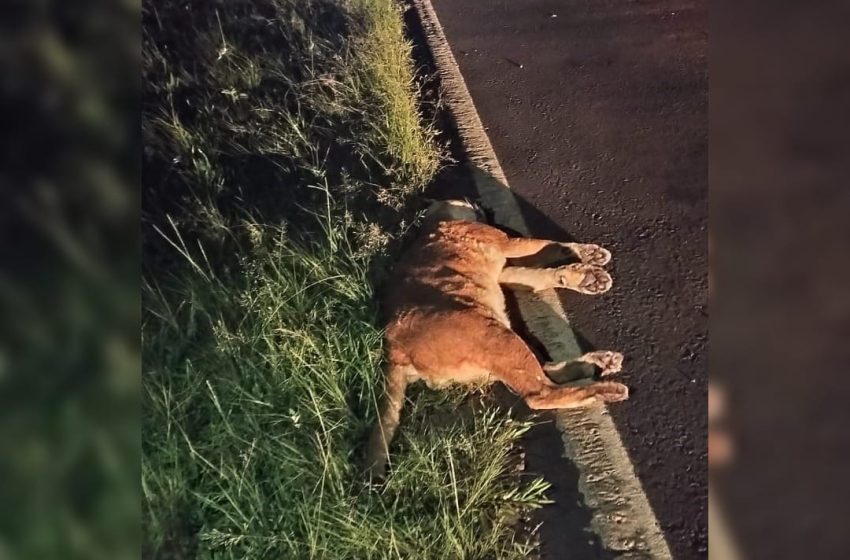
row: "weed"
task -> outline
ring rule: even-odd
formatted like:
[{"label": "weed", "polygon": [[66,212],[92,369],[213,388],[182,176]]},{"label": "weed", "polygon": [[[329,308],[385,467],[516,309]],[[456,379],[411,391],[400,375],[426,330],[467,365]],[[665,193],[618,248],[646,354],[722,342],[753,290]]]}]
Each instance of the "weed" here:
[{"label": "weed", "polygon": [[145,153],[143,335],[143,457],[142,468],[144,555],[153,558],[525,558],[533,546],[513,533],[516,520],[544,501],[545,483],[520,478],[511,449],[529,424],[515,421],[485,400],[477,412],[438,423],[466,399],[466,392],[412,391],[403,429],[394,448],[392,474],[380,492],[365,486],[360,455],[382,389],[380,332],[371,278],[389,257],[389,246],[410,224],[410,196],[421,191],[435,173],[440,158],[432,130],[420,123],[410,58],[397,5],[390,0],[286,0],[195,2],[161,0],[144,3]]}]

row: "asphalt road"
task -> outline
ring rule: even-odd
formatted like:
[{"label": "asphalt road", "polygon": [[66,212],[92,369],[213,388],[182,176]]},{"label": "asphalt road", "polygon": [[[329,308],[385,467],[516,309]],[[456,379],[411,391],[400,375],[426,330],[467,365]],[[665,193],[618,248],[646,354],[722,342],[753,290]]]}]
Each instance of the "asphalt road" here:
[{"label": "asphalt road", "polygon": [[[529,227],[537,237],[597,242],[613,250],[614,290],[599,298],[567,294],[563,298],[572,323],[588,348],[620,350],[627,356],[622,378],[632,389],[631,400],[610,409],[675,559],[707,557],[706,403],[708,318],[707,313],[707,11],[703,1],[543,0],[522,1],[432,0],[495,150],[513,188],[521,200]],[[547,558],[575,558],[556,537],[557,508],[570,508],[569,500],[560,500],[543,513],[543,555]],[[545,472],[559,493],[558,471],[570,469],[561,458],[557,439],[545,434],[536,443],[548,441],[552,456],[532,458],[528,467]],[[575,472],[562,475],[574,481]]]}]

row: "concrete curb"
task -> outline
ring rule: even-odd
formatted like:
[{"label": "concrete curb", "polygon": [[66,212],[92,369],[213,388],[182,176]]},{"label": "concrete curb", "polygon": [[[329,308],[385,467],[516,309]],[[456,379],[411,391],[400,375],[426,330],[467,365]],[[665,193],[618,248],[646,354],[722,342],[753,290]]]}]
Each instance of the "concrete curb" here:
[{"label": "concrete curb", "polygon": [[[579,485],[592,514],[591,526],[605,548],[621,558],[638,559],[672,559],[660,528],[612,420],[603,406],[591,409],[563,411],[556,415],[558,428],[562,435],[565,456],[581,471]],[[481,122],[433,7],[429,0],[412,0],[412,4],[423,29],[426,42],[440,77],[442,95],[458,133],[467,162],[470,166],[481,202],[492,211],[496,222],[523,235],[530,233]],[[519,310],[528,328],[545,346],[552,359],[558,361],[578,357],[581,351],[558,298],[553,290],[535,294],[516,292]]]}]

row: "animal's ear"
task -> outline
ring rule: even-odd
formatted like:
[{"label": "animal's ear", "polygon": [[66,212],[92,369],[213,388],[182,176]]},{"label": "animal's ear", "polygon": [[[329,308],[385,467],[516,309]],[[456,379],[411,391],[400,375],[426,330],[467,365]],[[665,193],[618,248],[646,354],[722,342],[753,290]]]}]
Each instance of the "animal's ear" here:
[{"label": "animal's ear", "polygon": [[482,199],[479,197],[464,197],[464,201],[471,205],[474,208],[478,209],[482,209],[483,207]]},{"label": "animal's ear", "polygon": [[479,196],[475,198],[466,198],[466,201],[471,204],[479,220],[480,221],[485,223],[492,222],[492,212],[486,207],[482,204],[482,200]]}]

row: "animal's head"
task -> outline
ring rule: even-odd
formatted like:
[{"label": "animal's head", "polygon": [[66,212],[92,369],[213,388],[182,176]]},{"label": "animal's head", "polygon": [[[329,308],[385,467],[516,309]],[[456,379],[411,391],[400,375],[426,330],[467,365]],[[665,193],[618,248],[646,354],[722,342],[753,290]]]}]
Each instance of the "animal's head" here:
[{"label": "animal's head", "polygon": [[425,221],[432,223],[457,220],[462,221],[481,222],[485,221],[485,217],[483,209],[473,202],[466,200],[433,200],[430,204],[425,213]]}]

